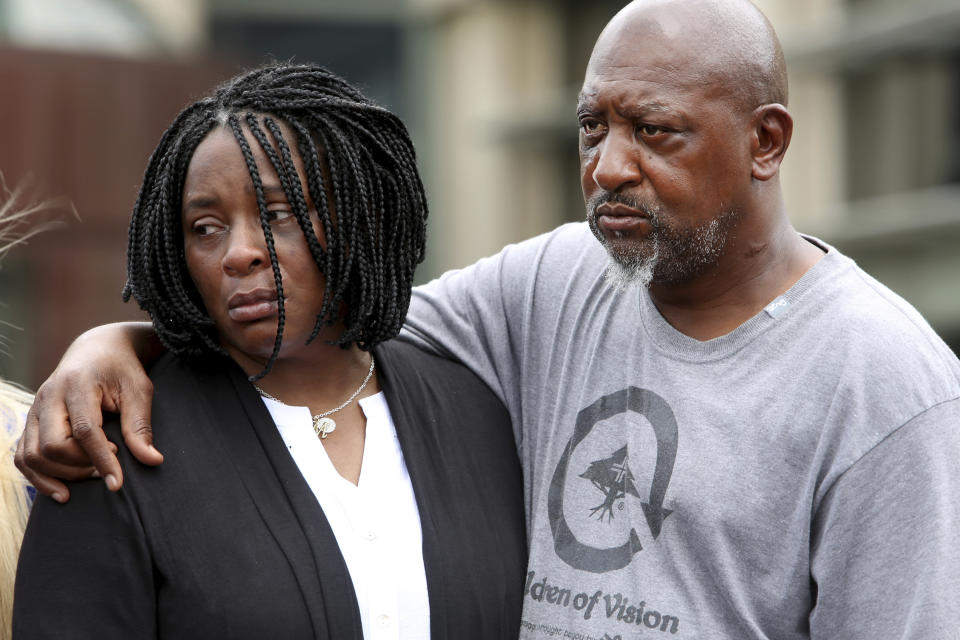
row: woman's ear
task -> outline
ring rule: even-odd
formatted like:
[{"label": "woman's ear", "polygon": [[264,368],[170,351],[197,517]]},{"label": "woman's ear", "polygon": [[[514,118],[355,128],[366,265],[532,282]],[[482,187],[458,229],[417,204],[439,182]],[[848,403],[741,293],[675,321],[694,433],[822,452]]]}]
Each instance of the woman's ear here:
[{"label": "woman's ear", "polygon": [[754,110],[752,117],[752,130],[751,151],[753,159],[752,175],[755,179],[763,181],[768,180],[776,175],[791,140],[793,125],[793,120],[786,108],[782,105],[774,103],[763,105]]}]

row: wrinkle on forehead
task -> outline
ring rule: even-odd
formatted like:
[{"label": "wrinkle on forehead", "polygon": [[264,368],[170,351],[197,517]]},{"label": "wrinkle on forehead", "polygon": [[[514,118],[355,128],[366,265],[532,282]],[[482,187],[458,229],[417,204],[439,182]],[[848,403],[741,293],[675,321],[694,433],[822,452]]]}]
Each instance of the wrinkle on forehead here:
[{"label": "wrinkle on forehead", "polygon": [[672,112],[680,108],[676,101],[685,102],[692,95],[709,96],[729,95],[724,84],[707,82],[703,76],[698,74],[682,74],[671,69],[657,66],[643,67],[633,65],[602,69],[601,73],[594,75],[588,73],[578,98],[577,110],[590,110],[599,101],[613,100],[620,105],[618,111],[634,113]]}]

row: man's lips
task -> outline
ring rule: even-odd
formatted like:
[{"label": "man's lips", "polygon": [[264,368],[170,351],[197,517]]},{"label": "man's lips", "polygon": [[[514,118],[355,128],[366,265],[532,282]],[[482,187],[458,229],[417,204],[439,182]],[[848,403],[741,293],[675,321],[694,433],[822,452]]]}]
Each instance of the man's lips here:
[{"label": "man's lips", "polygon": [[278,308],[276,292],[270,289],[261,288],[246,292],[236,293],[228,299],[228,315],[233,321],[246,322],[258,320],[275,315]]},{"label": "man's lips", "polygon": [[609,202],[596,207],[596,219],[598,226],[608,232],[627,232],[636,231],[644,234],[648,233],[651,227],[649,217],[641,210],[630,207],[621,203]]}]

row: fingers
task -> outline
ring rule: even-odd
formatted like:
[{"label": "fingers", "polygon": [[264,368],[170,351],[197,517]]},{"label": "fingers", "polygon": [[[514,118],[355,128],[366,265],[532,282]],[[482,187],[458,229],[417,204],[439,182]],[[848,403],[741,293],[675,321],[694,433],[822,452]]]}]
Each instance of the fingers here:
[{"label": "fingers", "polygon": [[[111,491],[116,491],[122,486],[123,478],[122,469],[111,445],[102,428],[101,397],[98,386],[91,389],[91,384],[81,384],[70,381],[65,386],[64,404],[69,419],[70,439],[80,448]],[[42,442],[41,450],[46,457],[48,451]]]},{"label": "fingers", "polygon": [[27,419],[27,425],[23,434],[18,442],[14,460],[17,467],[30,483],[41,493],[49,496],[58,502],[65,503],[69,498],[69,491],[64,483],[52,476],[60,476],[66,479],[76,479],[89,477],[92,471],[92,466],[81,467],[65,465],[50,461],[41,454],[36,413],[31,409]]},{"label": "fingers", "polygon": [[155,466],[163,463],[163,456],[153,445],[152,429],[150,421],[152,396],[152,383],[145,376],[134,385],[128,385],[121,389],[119,404],[121,419],[121,428],[125,443],[135,458],[146,465]]},{"label": "fingers", "polygon": [[51,393],[45,383],[38,391],[28,414],[21,442],[24,446],[25,464],[41,473],[47,473],[45,466],[49,462],[54,462],[79,466],[86,466],[90,464],[88,457],[71,439],[70,425],[65,408],[56,393]]},{"label": "fingers", "polygon": [[[115,455],[116,445],[107,441],[99,422],[99,394],[85,394],[70,390],[72,385],[60,386],[47,382],[39,389],[27,417],[26,425],[15,455],[15,463],[23,475],[42,493],[60,502],[69,500],[69,491],[62,480],[70,481],[90,478],[95,472],[104,476],[108,487],[115,491],[122,483],[122,473]],[[77,417],[72,421],[67,418],[70,411]],[[98,417],[96,423],[86,417],[91,415]],[[95,410],[91,413],[91,403]]]},{"label": "fingers", "polygon": [[107,391],[102,404],[105,409],[119,412],[121,419],[121,429],[124,441],[134,457],[144,464],[155,466],[163,463],[163,456],[153,445],[152,429],[150,420],[153,392],[153,385],[139,361],[135,358],[114,363],[115,374],[104,387]]},{"label": "fingers", "polygon": [[108,441],[102,429],[103,419],[101,411],[120,412],[123,436],[135,457],[149,466],[160,464],[164,457],[153,447],[150,426],[152,386],[138,359],[139,352],[149,355],[156,339],[148,327],[108,326],[88,330],[74,341],[51,376],[39,389],[16,457],[19,468],[41,492],[66,500],[70,494],[61,481],[89,477],[94,473],[103,478],[109,489],[116,491],[123,484],[123,473],[116,455],[116,446]]}]

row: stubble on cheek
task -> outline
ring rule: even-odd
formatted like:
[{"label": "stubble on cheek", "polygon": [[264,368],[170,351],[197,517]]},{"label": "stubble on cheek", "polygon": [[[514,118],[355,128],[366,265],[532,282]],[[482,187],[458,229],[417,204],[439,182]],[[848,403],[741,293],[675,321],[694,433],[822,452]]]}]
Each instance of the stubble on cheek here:
[{"label": "stubble on cheek", "polygon": [[[686,225],[673,221],[662,205],[642,202],[621,195],[603,192],[593,197],[587,204],[587,219],[591,231],[606,249],[610,260],[605,277],[610,284],[620,289],[648,286],[652,283],[668,284],[688,281],[700,275],[720,260],[732,236],[732,232],[742,216],[738,210],[719,207],[720,213],[699,225]],[[608,236],[598,226],[596,208],[606,202],[619,202],[643,211],[650,221],[650,231],[645,238],[631,238],[619,233]]]},{"label": "stubble on cheek", "polygon": [[690,281],[703,273],[718,262],[725,252],[734,230],[741,217],[739,211],[735,209],[722,210],[711,219],[698,225],[661,228],[658,238],[660,257],[654,270],[653,282],[666,284]]}]

